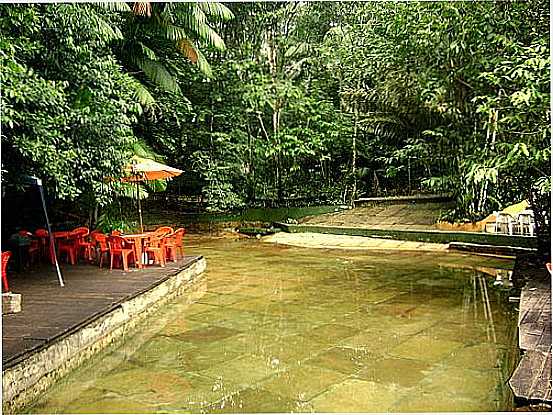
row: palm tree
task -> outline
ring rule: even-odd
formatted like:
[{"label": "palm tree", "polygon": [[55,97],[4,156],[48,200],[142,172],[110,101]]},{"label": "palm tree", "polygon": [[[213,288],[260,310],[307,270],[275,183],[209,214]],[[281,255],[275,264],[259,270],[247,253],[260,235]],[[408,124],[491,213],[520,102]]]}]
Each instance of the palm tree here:
[{"label": "palm tree", "polygon": [[[127,16],[123,24],[122,37],[115,41],[115,50],[122,62],[132,75],[143,75],[154,84],[170,92],[181,93],[178,82],[158,55],[165,49],[170,48],[178,51],[196,65],[205,76],[212,77],[211,68],[201,48],[210,47],[222,52],[225,48],[225,44],[212,26],[216,23],[227,21],[235,16],[225,5],[216,2],[184,3],[135,2],[130,4],[109,2],[99,4],[111,10],[125,12]],[[156,102],[146,86],[139,82],[136,87],[136,99],[146,108]]]}]

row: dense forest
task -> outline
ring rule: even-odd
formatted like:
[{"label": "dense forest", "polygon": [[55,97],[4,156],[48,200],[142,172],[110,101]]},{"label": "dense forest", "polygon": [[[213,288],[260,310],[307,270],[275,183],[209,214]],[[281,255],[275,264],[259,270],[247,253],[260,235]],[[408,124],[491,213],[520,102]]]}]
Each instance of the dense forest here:
[{"label": "dense forest", "polygon": [[142,196],[161,190],[187,195],[201,195],[211,211],[227,211],[270,201],[274,206],[292,201],[319,203],[352,203],[357,197],[427,192],[449,193],[458,201],[448,220],[477,220],[506,205],[528,197],[546,208],[550,195],[550,87],[549,4],[543,1],[497,2],[379,2],[127,3],[0,5],[0,61],[2,97],[2,185],[8,188],[19,187],[23,173],[43,178],[48,195],[83,210],[107,209],[117,197],[133,194],[129,185],[109,178],[119,177],[132,154],[150,157],[186,171],[169,184],[152,182],[141,186]]}]

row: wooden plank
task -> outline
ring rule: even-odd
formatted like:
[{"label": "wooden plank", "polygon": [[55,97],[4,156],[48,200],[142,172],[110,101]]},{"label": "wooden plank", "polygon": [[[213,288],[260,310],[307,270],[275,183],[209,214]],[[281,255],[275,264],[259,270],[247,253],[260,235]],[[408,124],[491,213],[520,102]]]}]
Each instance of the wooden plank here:
[{"label": "wooden plank", "polygon": [[519,318],[519,345],[522,350],[540,350],[545,352],[551,349],[551,285],[546,283],[533,281],[525,286],[522,290],[521,295]]},{"label": "wooden plank", "polygon": [[519,310],[519,347],[525,351],[523,357],[514,372],[509,382],[516,396],[532,401],[551,402],[551,287],[550,281],[532,280],[522,289]]},{"label": "wooden plank", "polygon": [[551,353],[545,353],[537,351],[527,351],[524,355],[509,382],[516,396],[531,400],[547,401],[551,402]]}]

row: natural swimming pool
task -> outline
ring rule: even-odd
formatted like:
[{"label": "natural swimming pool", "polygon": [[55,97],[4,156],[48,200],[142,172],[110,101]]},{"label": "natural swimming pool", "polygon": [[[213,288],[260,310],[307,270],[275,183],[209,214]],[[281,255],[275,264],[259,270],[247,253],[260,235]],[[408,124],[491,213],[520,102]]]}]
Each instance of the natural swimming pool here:
[{"label": "natural swimming pool", "polygon": [[500,290],[491,285],[495,269],[512,267],[511,261],[457,254],[372,252],[311,249],[267,245],[256,241],[201,238],[190,240],[194,246],[186,253],[205,255],[209,270],[194,286],[191,295],[180,297],[152,316],[120,345],[99,355],[59,382],[27,412],[151,413],[156,412],[375,412],[494,411],[509,410],[510,393],[506,384],[516,352],[516,315]]}]

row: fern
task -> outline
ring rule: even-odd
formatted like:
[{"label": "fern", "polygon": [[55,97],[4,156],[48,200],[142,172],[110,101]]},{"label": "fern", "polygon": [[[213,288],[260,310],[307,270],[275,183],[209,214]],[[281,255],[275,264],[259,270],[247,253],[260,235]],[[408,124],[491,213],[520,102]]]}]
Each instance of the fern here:
[{"label": "fern", "polygon": [[197,7],[201,9],[204,13],[217,19],[223,21],[228,21],[234,18],[234,15],[231,10],[221,3],[213,2],[201,2],[197,3]]},{"label": "fern", "polygon": [[122,12],[130,12],[132,11],[128,4],[124,2],[94,2],[90,4],[109,10],[109,11]]},{"label": "fern", "polygon": [[177,93],[181,93],[180,87],[177,83],[176,79],[168,72],[164,65],[156,61],[146,58],[135,58],[135,64],[143,71],[145,75],[155,83],[167,91]]}]

